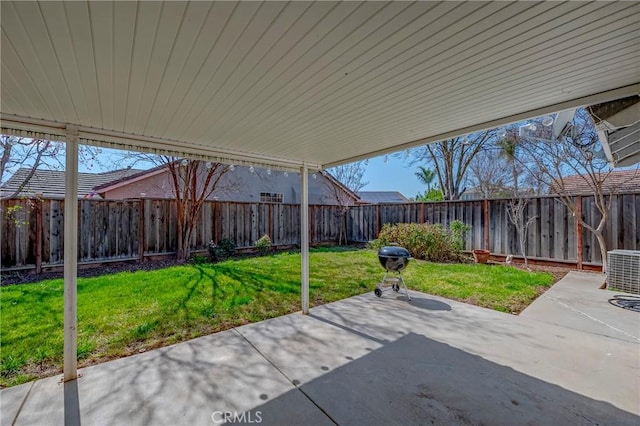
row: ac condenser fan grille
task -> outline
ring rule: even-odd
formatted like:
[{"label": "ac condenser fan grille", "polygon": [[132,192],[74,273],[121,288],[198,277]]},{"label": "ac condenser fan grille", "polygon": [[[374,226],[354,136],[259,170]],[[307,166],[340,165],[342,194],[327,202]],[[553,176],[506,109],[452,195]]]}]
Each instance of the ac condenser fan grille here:
[{"label": "ac condenser fan grille", "polygon": [[613,250],[608,253],[607,289],[635,294],[640,294],[640,251],[624,250]]}]

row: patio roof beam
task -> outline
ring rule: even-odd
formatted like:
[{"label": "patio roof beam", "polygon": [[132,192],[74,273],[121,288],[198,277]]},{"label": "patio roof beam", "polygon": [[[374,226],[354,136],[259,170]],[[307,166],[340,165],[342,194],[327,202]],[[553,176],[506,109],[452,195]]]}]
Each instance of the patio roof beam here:
[{"label": "patio roof beam", "polygon": [[64,217],[64,339],[64,355],[63,380],[66,382],[77,378],[77,267],[78,249],[77,245],[78,237],[78,198],[77,194],[78,180],[78,127],[67,125],[66,130],[65,194]]},{"label": "patio roof beam", "polygon": [[[280,168],[291,171],[298,171],[303,162],[289,159],[249,153],[221,148],[214,148],[202,145],[195,145],[187,142],[140,135],[136,135],[82,126],[77,126],[79,139],[79,143],[101,147],[154,153],[166,155],[184,156],[189,158],[218,161],[228,163]],[[66,137],[66,125],[62,123],[11,114],[0,113],[0,122],[2,134],[51,140],[64,141]],[[315,163],[307,162],[307,168],[314,170],[320,170],[320,165]]]}]

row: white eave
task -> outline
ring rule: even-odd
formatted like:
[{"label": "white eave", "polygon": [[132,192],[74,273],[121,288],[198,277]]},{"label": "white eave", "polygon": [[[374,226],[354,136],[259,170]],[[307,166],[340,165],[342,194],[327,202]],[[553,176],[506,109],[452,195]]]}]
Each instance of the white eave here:
[{"label": "white eave", "polygon": [[599,120],[595,117],[597,132],[605,154],[612,167],[622,167],[631,166],[640,162],[640,102],[639,102],[605,119]]}]

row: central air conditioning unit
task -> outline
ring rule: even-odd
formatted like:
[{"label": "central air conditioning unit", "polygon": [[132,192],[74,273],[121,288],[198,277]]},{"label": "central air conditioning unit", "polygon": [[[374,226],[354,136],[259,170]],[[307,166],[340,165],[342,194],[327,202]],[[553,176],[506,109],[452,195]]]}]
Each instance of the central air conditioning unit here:
[{"label": "central air conditioning unit", "polygon": [[640,251],[626,250],[613,250],[608,252],[607,256],[608,260],[607,283],[607,289],[612,290],[635,294],[640,294]]}]

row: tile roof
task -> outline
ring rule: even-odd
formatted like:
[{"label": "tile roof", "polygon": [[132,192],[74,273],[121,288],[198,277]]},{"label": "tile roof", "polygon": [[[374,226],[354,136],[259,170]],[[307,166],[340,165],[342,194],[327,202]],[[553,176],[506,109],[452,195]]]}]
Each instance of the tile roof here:
[{"label": "tile roof", "polygon": [[[627,192],[640,192],[640,169],[632,169],[634,170],[615,171],[611,172],[608,177],[604,180],[603,185],[604,194],[614,192],[618,193]],[[592,194],[593,192],[585,179],[584,175],[571,175],[563,178],[564,187],[567,192],[574,195],[585,195]],[[554,192],[553,186],[550,192]]]},{"label": "tile roof", "polygon": [[[63,198],[65,194],[65,172],[58,170],[48,170],[38,169],[28,183],[19,196],[33,196],[40,193],[45,198]],[[122,169],[101,173],[78,173],[78,197],[92,196],[94,187],[132,175],[140,173],[143,170],[133,169]],[[30,172],[31,168],[20,168],[0,189],[0,196],[4,197],[10,195],[19,187]]]},{"label": "tile roof", "polygon": [[378,204],[387,203],[408,203],[409,201],[404,195],[397,191],[361,191],[357,193],[362,203]]}]

